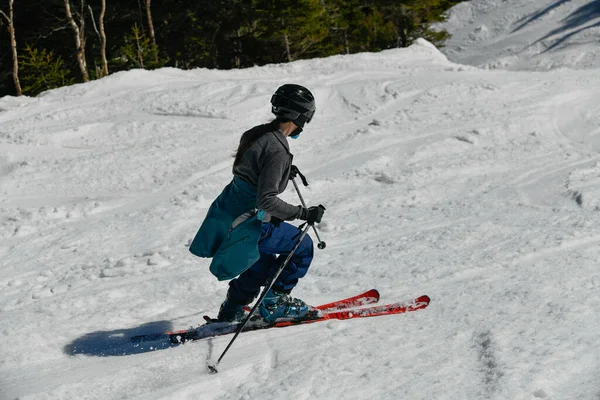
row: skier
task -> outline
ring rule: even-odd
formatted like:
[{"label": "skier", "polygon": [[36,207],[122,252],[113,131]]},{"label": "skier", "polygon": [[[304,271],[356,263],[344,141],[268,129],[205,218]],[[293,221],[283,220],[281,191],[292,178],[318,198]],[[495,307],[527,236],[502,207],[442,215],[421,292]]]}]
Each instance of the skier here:
[{"label": "skier", "polygon": [[[220,280],[231,279],[226,298],[220,308],[217,319],[221,321],[239,322],[246,316],[242,306],[249,305],[260,292],[261,286],[266,285],[290,253],[298,240],[300,230],[294,226],[283,221],[300,219],[312,224],[321,222],[325,209],[322,205],[306,208],[289,204],[276,197],[285,190],[289,181],[300,173],[292,163],[293,158],[287,142],[287,137],[298,138],[305,124],[310,122],[316,110],[314,97],[307,88],[294,84],[285,84],[277,89],[271,98],[272,112],[276,118],[269,123],[257,126],[242,134],[233,165],[233,179],[213,203],[190,247],[192,253],[201,257],[213,257],[210,270]],[[260,314],[268,323],[277,320],[297,320],[315,318],[318,314],[318,310],[299,299],[291,297],[290,293],[297,283],[307,272],[313,257],[313,241],[306,235],[258,308]]]}]

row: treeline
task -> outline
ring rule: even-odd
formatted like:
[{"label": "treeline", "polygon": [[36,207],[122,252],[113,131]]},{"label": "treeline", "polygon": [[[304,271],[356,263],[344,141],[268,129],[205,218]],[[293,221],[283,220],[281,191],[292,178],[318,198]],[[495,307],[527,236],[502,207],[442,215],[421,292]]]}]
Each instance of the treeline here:
[{"label": "treeline", "polygon": [[151,69],[164,66],[171,66],[184,69],[199,67],[224,69],[239,68],[340,54],[345,54],[409,46],[416,38],[423,37],[439,46],[447,39],[448,33],[430,30],[431,24],[443,20],[443,12],[461,1],[453,0],[170,0],[6,0],[0,0],[0,95],[35,95],[48,89],[99,78],[118,71],[136,68]]}]

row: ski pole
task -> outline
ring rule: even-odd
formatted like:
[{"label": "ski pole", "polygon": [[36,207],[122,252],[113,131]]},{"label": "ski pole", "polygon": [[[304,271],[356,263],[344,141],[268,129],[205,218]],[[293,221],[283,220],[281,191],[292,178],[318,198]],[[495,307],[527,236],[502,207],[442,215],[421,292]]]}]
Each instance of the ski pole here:
[{"label": "ski pole", "polygon": [[313,225],[307,225],[302,232],[302,234],[289,254],[269,283],[264,289],[259,298],[246,317],[238,327],[234,336],[218,359],[216,363],[208,365],[208,368],[211,373],[218,373],[217,367],[236,339],[243,330],[255,311],[274,284],[276,280],[288,263],[306,235],[310,226]]},{"label": "ski pole", "polygon": [[[320,249],[324,249],[326,247],[326,243],[320,239],[318,232],[315,226],[313,225],[312,224],[313,229],[318,241],[318,246],[316,246]],[[301,194],[298,186],[294,178],[293,180],[292,178],[292,182],[299,197],[303,207],[307,208],[306,204]]]}]

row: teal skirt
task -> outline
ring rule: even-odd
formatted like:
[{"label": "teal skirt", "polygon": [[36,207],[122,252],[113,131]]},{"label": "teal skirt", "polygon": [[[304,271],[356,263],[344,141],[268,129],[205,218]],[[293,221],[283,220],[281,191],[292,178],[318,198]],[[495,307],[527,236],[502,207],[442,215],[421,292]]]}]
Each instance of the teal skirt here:
[{"label": "teal skirt", "polygon": [[199,257],[211,258],[210,271],[219,281],[233,279],[252,266],[260,257],[258,245],[261,235],[262,220],[258,218],[256,212],[256,190],[253,186],[235,176],[212,204],[189,249],[191,253]]}]

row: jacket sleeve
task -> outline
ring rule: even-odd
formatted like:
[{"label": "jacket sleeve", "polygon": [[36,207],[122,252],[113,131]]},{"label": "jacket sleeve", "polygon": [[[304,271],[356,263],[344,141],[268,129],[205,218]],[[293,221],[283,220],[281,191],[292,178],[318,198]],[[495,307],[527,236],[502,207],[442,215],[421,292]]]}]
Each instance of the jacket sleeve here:
[{"label": "jacket sleeve", "polygon": [[288,167],[289,159],[289,155],[283,151],[275,152],[263,154],[258,180],[257,191],[257,207],[265,211],[271,215],[284,220],[293,220],[297,218],[301,210],[301,206],[295,206],[285,202],[278,198],[279,192],[279,185]]}]

